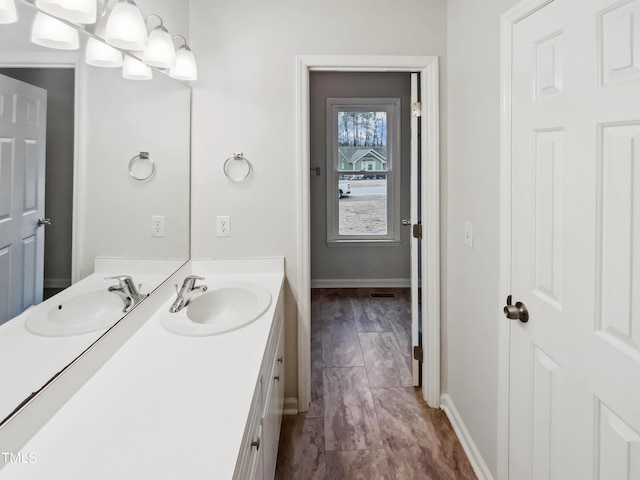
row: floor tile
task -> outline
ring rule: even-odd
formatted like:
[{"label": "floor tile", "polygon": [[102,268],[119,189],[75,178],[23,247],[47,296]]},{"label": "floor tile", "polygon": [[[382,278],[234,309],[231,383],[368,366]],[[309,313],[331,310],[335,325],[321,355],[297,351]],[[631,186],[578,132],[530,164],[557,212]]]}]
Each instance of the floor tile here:
[{"label": "floor tile", "polygon": [[324,368],[324,410],[325,432],[325,450],[349,450],[382,448],[382,441],[365,369],[364,367],[351,367],[347,368]]},{"label": "floor tile", "polygon": [[413,379],[411,371],[407,364],[406,358],[400,347],[395,334],[391,332],[384,332],[380,333],[359,333],[359,337],[369,381],[370,387],[389,387],[412,386]]},{"label": "floor tile", "polygon": [[324,449],[324,423],[322,418],[308,418],[303,414],[292,416],[283,416],[275,479],[280,480],[326,480],[326,469]]},{"label": "floor tile", "polygon": [[419,388],[376,388],[371,390],[392,478],[397,479],[425,478],[442,480],[476,479],[471,466],[443,410],[429,408],[421,398]]},{"label": "floor tile", "polygon": [[380,332],[391,331],[391,327],[384,308],[384,299],[360,298],[352,299],[350,301],[353,311],[353,315],[358,333],[375,332]]},{"label": "floor tile", "polygon": [[[312,289],[311,346],[311,401],[309,411],[302,415],[283,417],[276,478],[280,480],[348,480],[352,479],[443,480],[475,479],[471,466],[443,411],[429,408],[422,399],[420,390],[412,387],[412,363],[410,289],[352,288],[348,289]],[[371,298],[371,293],[391,292],[396,295],[392,298]]]},{"label": "floor tile", "polygon": [[324,367],[335,367],[364,366],[364,362],[356,329],[350,307],[343,305],[345,308],[333,317],[325,317],[322,326],[322,355]]},{"label": "floor tile", "polygon": [[309,409],[306,414],[308,418],[319,417],[323,417],[324,413],[323,390],[323,368],[312,368],[311,373],[311,399]]},{"label": "floor tile", "polygon": [[412,323],[410,306],[407,301],[394,301],[389,303],[386,307],[390,328],[395,334],[402,350],[408,356],[412,356]]},{"label": "floor tile", "polygon": [[326,465],[327,479],[336,480],[390,480],[390,476],[384,449],[378,449],[376,450],[332,451],[326,452]]}]

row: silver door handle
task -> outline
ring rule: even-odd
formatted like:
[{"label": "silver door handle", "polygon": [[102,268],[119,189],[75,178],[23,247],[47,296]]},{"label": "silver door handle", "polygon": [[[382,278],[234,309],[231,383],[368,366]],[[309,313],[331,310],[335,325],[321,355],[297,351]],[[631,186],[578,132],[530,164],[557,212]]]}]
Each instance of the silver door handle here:
[{"label": "silver door handle", "polygon": [[51,220],[48,218],[40,218],[37,223],[38,226],[50,226],[51,224]]},{"label": "silver door handle", "polygon": [[411,226],[412,224],[411,220],[409,219],[403,219],[402,221],[402,225],[405,226]]},{"label": "silver door handle", "polygon": [[512,298],[511,294],[507,298],[507,304],[503,309],[505,316],[509,319],[515,320],[519,320],[523,323],[527,323],[529,319],[529,313],[527,308],[525,304],[521,302],[518,302],[514,305],[511,304]]}]

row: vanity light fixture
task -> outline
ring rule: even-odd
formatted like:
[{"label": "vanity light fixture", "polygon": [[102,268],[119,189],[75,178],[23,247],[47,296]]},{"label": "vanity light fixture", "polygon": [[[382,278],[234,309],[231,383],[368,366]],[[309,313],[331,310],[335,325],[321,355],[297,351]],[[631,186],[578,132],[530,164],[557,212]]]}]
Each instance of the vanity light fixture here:
[{"label": "vanity light fixture", "polygon": [[71,26],[42,12],[38,12],[34,20],[31,33],[31,41],[36,44],[47,47],[64,50],[77,50],[79,47],[79,38],[78,31]]},{"label": "vanity light fixture", "polygon": [[93,38],[89,38],[86,48],[85,57],[86,63],[92,66],[114,68],[123,66],[123,56],[121,52],[109,45]]},{"label": "vanity light fixture", "polygon": [[161,23],[149,33],[147,45],[143,53],[143,61],[148,65],[160,68],[170,68],[174,65],[176,56],[175,48],[171,36],[163,24],[162,18],[155,14],[151,14],[145,19],[145,23],[152,17],[158,18]]},{"label": "vanity light fixture", "polygon": [[92,24],[96,22],[97,16],[97,0],[36,0],[35,4],[41,11],[74,23],[87,24]]},{"label": "vanity light fixture", "polygon": [[122,74],[124,78],[134,80],[148,80],[152,79],[152,71],[150,67],[141,61],[134,57],[127,55],[125,55],[123,66],[123,70]]},{"label": "vanity light fixture", "polygon": [[173,37],[173,41],[177,38],[184,40],[184,44],[178,48],[176,52],[175,65],[170,68],[170,76],[175,79],[189,81],[193,81],[197,80],[197,66],[195,60],[195,58],[184,37],[179,35]]},{"label": "vanity light fixture", "polygon": [[106,42],[116,47],[133,51],[144,51],[147,43],[147,32],[144,19],[139,9],[133,0],[119,0],[109,15],[106,26],[105,38]]},{"label": "vanity light fixture", "polygon": [[0,0],[0,24],[6,24],[15,23],[17,20],[17,15],[16,8],[14,0]]}]

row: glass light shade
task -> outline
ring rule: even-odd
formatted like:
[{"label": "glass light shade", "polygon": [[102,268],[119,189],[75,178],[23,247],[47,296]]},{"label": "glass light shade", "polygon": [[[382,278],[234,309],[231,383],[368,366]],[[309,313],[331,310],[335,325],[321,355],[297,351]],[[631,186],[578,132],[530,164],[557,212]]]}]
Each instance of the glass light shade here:
[{"label": "glass light shade", "polygon": [[86,49],[85,58],[87,64],[100,67],[121,67],[123,63],[122,53],[109,45],[93,38],[89,38]]},{"label": "glass light shade", "polygon": [[41,12],[38,12],[34,20],[31,33],[31,41],[36,44],[47,47],[64,50],[77,50],[79,47],[79,38],[78,31],[74,28],[64,23],[59,20]]},{"label": "glass light shade", "polygon": [[193,81],[197,80],[197,67],[193,53],[188,47],[182,46],[177,50],[176,54],[175,65],[170,70],[170,76],[175,79],[189,81]]},{"label": "glass light shade", "polygon": [[126,0],[120,0],[114,7],[107,21],[105,36],[105,40],[112,45],[126,50],[141,51],[145,50],[147,39],[147,32],[145,22],[141,13],[137,6],[132,3],[127,3]]},{"label": "glass light shade", "polygon": [[156,27],[149,35],[146,49],[144,50],[143,57],[144,62],[148,65],[160,68],[169,68],[174,66],[176,54],[174,45],[171,37],[167,30],[163,27]]},{"label": "glass light shade", "polygon": [[17,15],[16,8],[14,0],[0,0],[0,24],[6,24],[15,23],[17,20]]},{"label": "glass light shade", "polygon": [[152,72],[151,68],[139,60],[133,57],[126,55],[124,59],[123,70],[123,77],[127,79],[136,80],[147,80],[152,79]]},{"label": "glass light shade", "polygon": [[97,16],[97,0],[36,0],[36,6],[41,10],[55,16],[75,23],[88,24],[92,24],[96,22]]}]

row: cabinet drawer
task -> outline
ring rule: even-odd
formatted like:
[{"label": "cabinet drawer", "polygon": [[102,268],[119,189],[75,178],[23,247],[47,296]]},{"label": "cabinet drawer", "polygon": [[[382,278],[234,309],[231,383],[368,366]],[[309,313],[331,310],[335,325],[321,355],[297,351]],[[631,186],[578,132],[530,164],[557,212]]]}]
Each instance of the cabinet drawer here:
[{"label": "cabinet drawer", "polygon": [[283,365],[283,353],[277,353],[283,349],[279,346],[280,342],[280,338],[283,334],[284,328],[284,315],[282,301],[280,300],[276,309],[273,325],[263,360],[261,371],[261,377],[263,380],[261,400],[264,407],[269,397],[269,392],[275,376],[279,376],[281,384],[284,384],[284,378],[283,376],[284,370],[280,373],[275,369],[277,365]]},{"label": "cabinet drawer", "polygon": [[263,447],[262,430],[262,411],[260,398],[262,386],[260,380],[256,386],[248,419],[245,429],[233,478],[235,480],[246,480],[255,478],[255,474],[257,470],[262,471],[262,451]]}]

